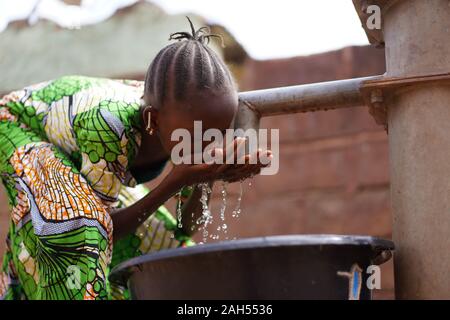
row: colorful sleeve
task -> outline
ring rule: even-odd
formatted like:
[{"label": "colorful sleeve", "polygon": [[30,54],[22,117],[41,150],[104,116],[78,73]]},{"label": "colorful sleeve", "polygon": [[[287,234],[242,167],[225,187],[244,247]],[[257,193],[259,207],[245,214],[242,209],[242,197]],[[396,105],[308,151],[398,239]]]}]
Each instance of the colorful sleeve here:
[{"label": "colorful sleeve", "polygon": [[136,183],[128,170],[128,162],[133,158],[137,151],[136,130],[132,123],[135,119],[139,105],[136,103],[128,103],[120,101],[114,101],[106,100],[100,102],[98,107],[76,114],[73,123],[73,128],[81,157],[81,172],[87,179],[102,199],[109,204],[115,206],[122,185],[133,187]]}]

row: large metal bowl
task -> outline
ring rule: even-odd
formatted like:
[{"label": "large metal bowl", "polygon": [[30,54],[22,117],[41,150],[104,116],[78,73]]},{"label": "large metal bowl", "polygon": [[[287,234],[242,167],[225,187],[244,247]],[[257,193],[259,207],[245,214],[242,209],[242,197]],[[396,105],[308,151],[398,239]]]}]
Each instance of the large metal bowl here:
[{"label": "large metal bowl", "polygon": [[[365,236],[317,235],[290,235],[252,238],[201,245],[195,247],[171,249],[134,258],[119,265],[111,273],[110,280],[129,286],[132,299],[346,299],[350,298],[371,299],[371,290],[365,285],[368,277],[367,268],[371,265],[381,264],[390,258],[394,245],[391,241]],[[358,284],[358,269],[361,278]]]}]

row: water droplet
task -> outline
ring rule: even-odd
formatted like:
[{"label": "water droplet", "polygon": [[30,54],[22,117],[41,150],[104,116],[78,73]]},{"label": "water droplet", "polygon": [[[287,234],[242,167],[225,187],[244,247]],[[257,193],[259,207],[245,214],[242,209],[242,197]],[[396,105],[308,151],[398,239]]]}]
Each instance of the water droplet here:
[{"label": "water droplet", "polygon": [[182,229],[182,217],[181,202],[181,198],[182,194],[181,193],[181,189],[178,193],[177,210],[177,212],[178,228]]},{"label": "water droplet", "polygon": [[212,218],[213,218],[208,206],[208,194],[211,193],[211,189],[208,183],[203,183],[198,185],[201,187],[201,194],[200,201],[202,205],[202,215],[201,220],[203,223],[203,242],[206,242],[208,235],[207,226],[212,223]]},{"label": "water droplet", "polygon": [[239,194],[238,196],[236,205],[232,213],[232,217],[237,218],[238,218],[240,213],[241,213],[241,207],[240,209],[242,199],[243,191],[243,183],[244,182],[240,181],[240,187]]}]

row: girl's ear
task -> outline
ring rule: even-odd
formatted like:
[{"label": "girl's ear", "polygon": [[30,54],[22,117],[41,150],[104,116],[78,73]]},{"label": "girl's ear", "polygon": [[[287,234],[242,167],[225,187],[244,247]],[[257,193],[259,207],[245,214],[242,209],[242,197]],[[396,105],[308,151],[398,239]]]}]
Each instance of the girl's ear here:
[{"label": "girl's ear", "polygon": [[143,123],[145,128],[151,129],[154,131],[156,131],[158,127],[158,119],[159,111],[154,108],[150,106],[145,106],[142,113],[143,119]]}]

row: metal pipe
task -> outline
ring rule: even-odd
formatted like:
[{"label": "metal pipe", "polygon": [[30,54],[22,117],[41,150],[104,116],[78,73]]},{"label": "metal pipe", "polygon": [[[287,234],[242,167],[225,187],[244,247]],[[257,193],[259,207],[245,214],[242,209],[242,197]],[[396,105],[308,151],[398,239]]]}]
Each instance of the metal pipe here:
[{"label": "metal pipe", "polygon": [[362,106],[366,105],[361,95],[360,88],[365,81],[378,79],[382,76],[373,76],[351,79],[325,82],[284,87],[242,92],[239,95],[240,100],[262,117],[291,113],[309,112],[314,111]]}]

